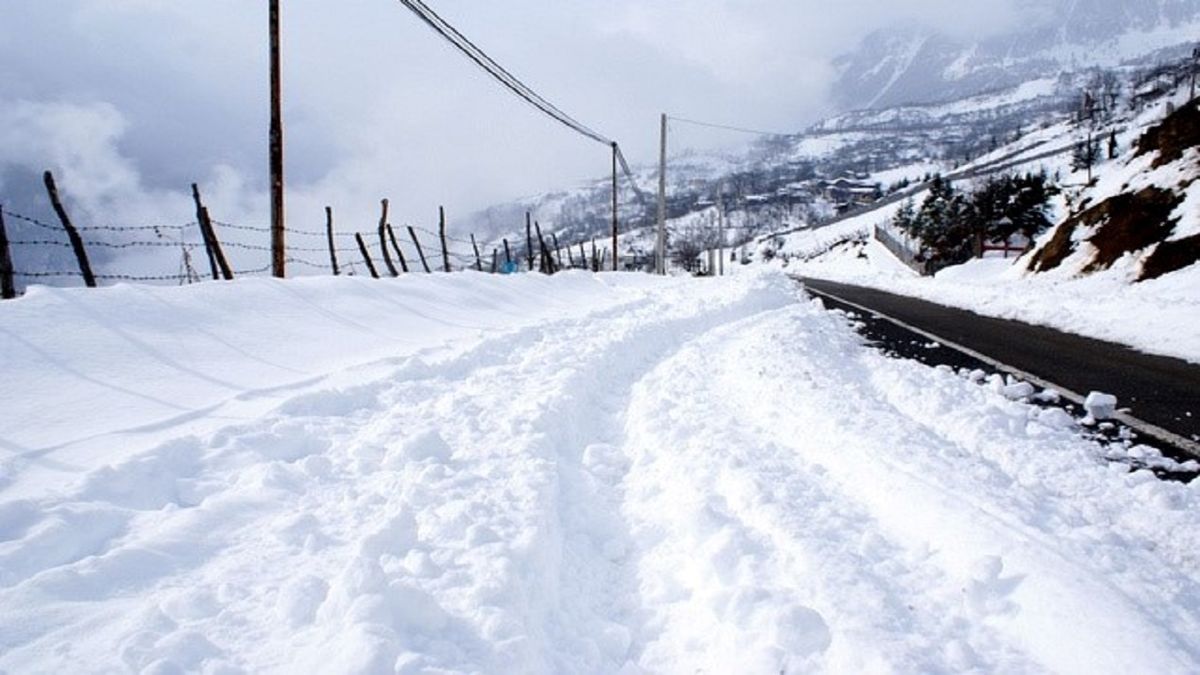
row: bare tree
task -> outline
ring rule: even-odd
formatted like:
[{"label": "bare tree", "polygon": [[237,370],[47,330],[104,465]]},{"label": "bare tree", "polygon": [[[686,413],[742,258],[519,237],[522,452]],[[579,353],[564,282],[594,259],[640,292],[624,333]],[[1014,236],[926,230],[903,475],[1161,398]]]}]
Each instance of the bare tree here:
[{"label": "bare tree", "polygon": [[715,211],[711,210],[695,218],[690,219],[687,223],[673,228],[672,237],[672,255],[676,264],[691,272],[698,271],[700,262],[699,258],[706,251],[717,248],[719,244],[719,237]]}]

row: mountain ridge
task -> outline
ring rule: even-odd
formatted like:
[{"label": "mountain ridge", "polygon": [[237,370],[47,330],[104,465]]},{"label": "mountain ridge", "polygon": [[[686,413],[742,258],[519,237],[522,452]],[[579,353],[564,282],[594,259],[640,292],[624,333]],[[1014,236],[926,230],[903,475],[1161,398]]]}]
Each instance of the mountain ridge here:
[{"label": "mountain ridge", "polygon": [[855,50],[834,60],[839,73],[830,94],[839,110],[875,109],[959,99],[1088,66],[1112,66],[1160,51],[1162,56],[1177,57],[1200,35],[1200,0],[1140,0],[1135,2],[1107,0],[1060,0],[1047,8],[1043,3],[1023,2],[1021,12],[1030,19],[1022,27],[974,41],[954,37],[916,24],[879,30],[867,36]]}]

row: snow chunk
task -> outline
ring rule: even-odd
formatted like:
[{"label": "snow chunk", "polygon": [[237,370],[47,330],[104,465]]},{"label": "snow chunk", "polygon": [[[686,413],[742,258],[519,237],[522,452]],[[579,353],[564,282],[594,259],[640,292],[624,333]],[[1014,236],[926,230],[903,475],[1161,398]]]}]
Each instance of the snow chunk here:
[{"label": "snow chunk", "polygon": [[1101,392],[1096,391],[1092,391],[1087,396],[1084,403],[1084,407],[1087,412],[1089,417],[1093,420],[1103,420],[1112,418],[1116,412],[1118,400],[1115,396]]},{"label": "snow chunk", "polygon": [[1067,429],[1075,425],[1075,419],[1067,412],[1060,408],[1048,408],[1038,412],[1038,421],[1042,424],[1053,429]]},{"label": "snow chunk", "polygon": [[1034,386],[1026,382],[1016,382],[1005,386],[1002,391],[1002,395],[1011,400],[1020,400],[1030,398],[1035,392]]}]

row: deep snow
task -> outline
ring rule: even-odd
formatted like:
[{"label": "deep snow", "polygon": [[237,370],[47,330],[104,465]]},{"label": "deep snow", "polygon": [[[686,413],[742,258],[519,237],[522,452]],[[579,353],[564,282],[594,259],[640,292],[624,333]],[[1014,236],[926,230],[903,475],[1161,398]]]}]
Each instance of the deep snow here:
[{"label": "deep snow", "polygon": [[0,672],[799,672],[1195,672],[1200,669],[1200,484],[1168,483],[1102,460],[1103,450],[1076,435],[1071,421],[941,370],[887,358],[865,346],[844,318],[802,298],[796,285],[776,272],[709,280],[659,279],[638,275],[491,276],[468,273],[374,281],[363,279],[252,280],[183,288],[42,289],[0,307],[0,611]]}]

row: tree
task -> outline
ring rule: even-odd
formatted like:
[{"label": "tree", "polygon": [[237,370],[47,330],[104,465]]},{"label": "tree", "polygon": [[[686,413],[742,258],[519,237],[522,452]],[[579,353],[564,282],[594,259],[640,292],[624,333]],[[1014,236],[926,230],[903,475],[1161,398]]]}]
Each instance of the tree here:
[{"label": "tree", "polygon": [[995,241],[1006,241],[1015,234],[1021,234],[1029,240],[1049,227],[1049,200],[1058,191],[1050,183],[1045,173],[1020,175],[1005,175],[992,177],[970,195],[967,217],[976,236]]},{"label": "tree", "polygon": [[1077,144],[1073,152],[1072,159],[1072,169],[1077,170],[1087,170],[1087,181],[1090,185],[1092,181],[1092,169],[1096,164],[1100,156],[1100,140],[1089,132],[1087,139]]},{"label": "tree", "polygon": [[1004,241],[1018,233],[1030,239],[1049,227],[1049,200],[1057,191],[1044,173],[1018,176],[1004,175],[991,178],[968,194],[957,192],[950,182],[938,175],[932,179],[929,192],[918,210],[910,199],[901,205],[892,221],[897,228],[922,242],[928,259],[941,266],[965,262],[985,240]]},{"label": "tree", "polygon": [[963,196],[956,191],[951,182],[936,174],[930,184],[930,190],[917,215],[917,236],[930,248],[930,260],[946,264],[954,264],[969,259],[972,252],[973,239],[967,216],[967,204]]},{"label": "tree", "polygon": [[893,225],[903,232],[915,236],[916,234],[916,210],[914,202],[911,198],[904,201],[899,208],[892,220]]},{"label": "tree", "polygon": [[673,235],[671,248],[676,264],[683,267],[690,272],[695,270],[700,255],[706,251],[717,248],[719,241],[717,226],[715,220],[715,212],[711,212],[701,217],[692,219],[685,225],[675,228]]}]

